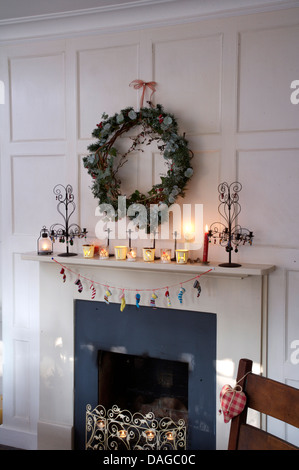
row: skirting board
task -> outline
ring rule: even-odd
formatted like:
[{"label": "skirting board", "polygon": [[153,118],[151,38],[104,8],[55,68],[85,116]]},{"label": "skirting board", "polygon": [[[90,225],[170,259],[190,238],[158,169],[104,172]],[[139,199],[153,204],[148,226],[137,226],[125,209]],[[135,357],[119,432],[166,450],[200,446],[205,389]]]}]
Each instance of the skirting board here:
[{"label": "skirting board", "polygon": [[32,433],[28,432],[15,430],[16,429],[6,428],[5,425],[1,425],[0,430],[0,444],[3,445],[12,447],[17,449],[28,450],[37,450],[37,437],[36,433]]},{"label": "skirting board", "polygon": [[44,422],[38,421],[38,450],[72,450],[73,434],[73,426],[67,426],[52,424]]}]

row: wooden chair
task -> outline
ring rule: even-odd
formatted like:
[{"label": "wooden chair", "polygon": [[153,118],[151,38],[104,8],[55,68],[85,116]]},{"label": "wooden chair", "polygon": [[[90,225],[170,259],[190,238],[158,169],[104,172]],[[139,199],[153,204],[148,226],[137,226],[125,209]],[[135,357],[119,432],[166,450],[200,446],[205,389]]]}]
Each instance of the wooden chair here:
[{"label": "wooden chair", "polygon": [[252,373],[252,361],[247,359],[241,359],[239,363],[237,381],[242,380],[237,384],[242,387],[247,397],[247,403],[242,413],[232,419],[229,439],[228,450],[299,450],[299,448],[258,428],[252,426],[246,423],[247,413],[248,407],[266,415],[274,417],[299,428],[299,389],[294,388],[286,385]]}]

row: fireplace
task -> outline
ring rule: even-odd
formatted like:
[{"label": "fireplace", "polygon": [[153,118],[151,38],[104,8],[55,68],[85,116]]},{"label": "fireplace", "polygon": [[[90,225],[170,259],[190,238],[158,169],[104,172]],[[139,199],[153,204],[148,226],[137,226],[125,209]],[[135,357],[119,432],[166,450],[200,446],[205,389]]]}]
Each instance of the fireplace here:
[{"label": "fireplace", "polygon": [[123,408],[127,408],[133,413],[138,412],[144,414],[149,412],[153,412],[157,418],[168,416],[175,420],[181,419],[188,420],[188,363],[181,361],[173,361],[145,356],[130,355],[116,352],[106,351],[99,351],[99,386],[98,403],[107,409],[111,408],[116,404]]},{"label": "fireplace", "polygon": [[[127,305],[124,312],[120,311],[119,304],[107,304],[103,302],[75,300],[75,312],[74,425],[74,449],[86,449],[86,422],[87,410],[95,409],[107,412],[112,409],[125,410],[126,413],[147,416],[150,412],[156,420],[170,419],[173,426],[184,421],[186,430],[185,449],[214,449],[216,437],[216,412],[215,408],[216,394],[216,314],[170,309],[155,309],[143,306],[141,311],[132,305]],[[119,439],[118,445],[121,450],[125,448]],[[152,430],[150,424],[145,432]]]}]

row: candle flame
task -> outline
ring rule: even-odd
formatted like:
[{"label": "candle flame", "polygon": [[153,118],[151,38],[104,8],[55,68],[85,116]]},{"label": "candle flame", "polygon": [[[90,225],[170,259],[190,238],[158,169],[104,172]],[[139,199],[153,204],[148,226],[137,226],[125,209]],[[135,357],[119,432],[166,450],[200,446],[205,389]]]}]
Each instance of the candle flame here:
[{"label": "candle flame", "polygon": [[208,233],[209,229],[207,224],[206,223],[205,229],[205,233]]}]

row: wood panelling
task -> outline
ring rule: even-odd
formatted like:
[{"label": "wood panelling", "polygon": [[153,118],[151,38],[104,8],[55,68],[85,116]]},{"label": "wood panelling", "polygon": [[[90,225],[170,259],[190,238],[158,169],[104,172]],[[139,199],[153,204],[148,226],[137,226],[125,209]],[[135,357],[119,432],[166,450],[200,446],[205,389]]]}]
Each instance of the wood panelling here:
[{"label": "wood panelling", "polygon": [[[223,181],[233,182],[237,178],[242,184],[240,222],[255,232],[253,247],[242,247],[234,257],[243,261],[278,265],[269,281],[268,354],[268,371],[273,379],[299,384],[298,366],[290,361],[292,350],[290,345],[299,339],[297,289],[299,258],[297,177],[299,173],[298,134],[299,105],[292,105],[290,83],[299,77],[298,46],[298,8],[278,12],[211,19],[172,26],[141,29],[112,34],[92,32],[61,39],[40,39],[44,35],[41,26],[38,39],[1,46],[0,71],[6,90],[6,103],[1,110],[1,178],[3,338],[5,343],[4,398],[4,426],[0,430],[0,441],[5,428],[21,430],[32,434],[31,447],[35,444],[39,404],[39,321],[38,292],[34,288],[38,281],[37,267],[19,259],[19,252],[34,251],[41,227],[57,222],[56,202],[52,191],[55,184],[72,184],[77,204],[76,221],[88,229],[90,241],[94,238],[98,217],[95,213],[97,204],[90,191],[91,180],[82,164],[82,156],[86,155],[92,132],[104,112],[112,114],[127,106],[138,107],[141,94],[128,85],[134,79],[155,80],[158,86],[152,102],[160,103],[178,118],[180,133],[185,133],[194,154],[192,165],[195,171],[182,203],[203,204],[203,222],[210,224],[218,219],[218,184]],[[207,285],[207,293],[196,308],[207,308],[212,294],[219,305],[219,347],[226,351],[219,363],[230,365],[228,374],[218,370],[219,384],[234,379],[233,351],[246,355],[238,330],[245,328],[251,337],[257,364],[261,356],[256,331],[261,332],[256,307],[262,303],[262,291],[256,296],[256,280],[246,280],[248,290],[244,300],[239,287],[243,280],[216,281]],[[130,192],[135,188],[148,189],[163,173],[163,161],[155,148],[150,148],[146,154],[132,154],[121,174],[123,191]],[[51,374],[60,373],[55,364],[51,362],[40,367],[51,400]],[[226,339],[221,335],[226,321],[219,298],[220,292],[225,296],[225,314],[235,326]],[[210,259],[223,261],[228,256],[223,248],[210,246]],[[226,448],[226,431],[220,418],[216,423],[222,429],[218,446]],[[129,139],[121,139],[121,145],[126,146]]]}]

